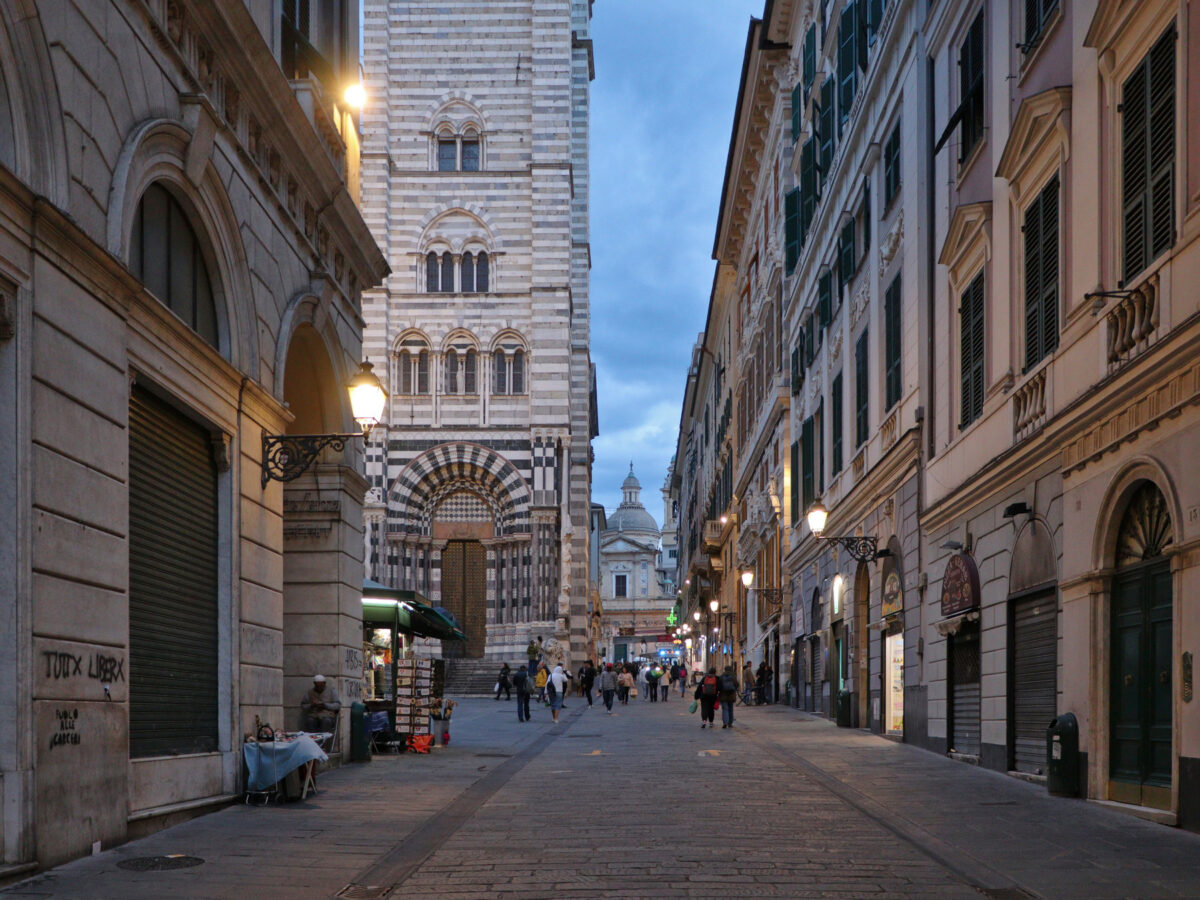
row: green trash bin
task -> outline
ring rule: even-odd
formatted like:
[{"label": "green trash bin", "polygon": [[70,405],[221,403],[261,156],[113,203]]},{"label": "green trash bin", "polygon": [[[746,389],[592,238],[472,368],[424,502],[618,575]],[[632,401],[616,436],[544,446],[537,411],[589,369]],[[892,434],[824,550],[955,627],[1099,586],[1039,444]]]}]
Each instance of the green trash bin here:
[{"label": "green trash bin", "polygon": [[351,724],[350,759],[355,762],[371,761],[372,757],[370,749],[369,736],[367,732],[366,707],[362,702],[355,701],[351,706],[350,720]]},{"label": "green trash bin", "polygon": [[1077,796],[1079,785],[1079,731],[1077,719],[1072,713],[1068,712],[1059,716],[1049,724],[1047,731],[1047,786],[1049,794],[1072,797]]}]

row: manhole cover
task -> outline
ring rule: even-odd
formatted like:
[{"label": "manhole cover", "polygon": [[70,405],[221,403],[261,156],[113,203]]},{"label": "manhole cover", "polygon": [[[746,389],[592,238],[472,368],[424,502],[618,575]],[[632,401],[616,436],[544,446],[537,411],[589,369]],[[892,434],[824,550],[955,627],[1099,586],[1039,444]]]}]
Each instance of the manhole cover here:
[{"label": "manhole cover", "polygon": [[117,864],[118,868],[134,871],[158,871],[189,868],[201,865],[205,861],[201,858],[179,854],[135,858],[119,861]]},{"label": "manhole cover", "polygon": [[391,888],[391,885],[364,885],[351,883],[344,888],[335,896],[347,900],[381,900]]}]

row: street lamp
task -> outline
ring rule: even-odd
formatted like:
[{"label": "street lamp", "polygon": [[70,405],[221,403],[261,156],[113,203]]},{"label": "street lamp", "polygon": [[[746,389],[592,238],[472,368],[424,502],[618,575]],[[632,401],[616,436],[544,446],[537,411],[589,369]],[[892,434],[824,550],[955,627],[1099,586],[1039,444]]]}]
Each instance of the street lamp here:
[{"label": "street lamp", "polygon": [[699,610],[695,610],[693,614],[694,621],[698,623],[701,617]]},{"label": "street lamp", "polygon": [[719,604],[718,600],[714,599],[709,602],[709,608],[711,612],[716,613],[719,608]]},{"label": "street lamp", "polygon": [[748,590],[751,588],[754,580],[754,573],[752,569],[745,569],[741,575],[741,581],[744,587]]},{"label": "street lamp", "polygon": [[365,439],[382,417],[388,395],[373,372],[371,363],[363,362],[355,375],[346,386],[349,393],[353,417],[361,430],[357,433],[306,435],[262,435],[262,487],[266,487],[270,480],[288,482],[300,477],[312,464],[323,449],[330,447],[339,451],[344,450],[347,441],[360,436]]},{"label": "street lamp", "polygon": [[837,544],[845,548],[854,559],[860,562],[870,562],[891,554],[887,549],[879,550],[876,536],[825,536],[823,533],[829,512],[818,499],[807,512],[806,517],[810,530],[815,538]]}]

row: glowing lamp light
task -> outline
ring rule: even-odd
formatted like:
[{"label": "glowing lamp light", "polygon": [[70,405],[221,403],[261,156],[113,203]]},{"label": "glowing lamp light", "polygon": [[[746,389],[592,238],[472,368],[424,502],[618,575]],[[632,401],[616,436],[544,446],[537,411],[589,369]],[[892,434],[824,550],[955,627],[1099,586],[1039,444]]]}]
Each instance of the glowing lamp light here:
[{"label": "glowing lamp light", "polygon": [[352,411],[355,420],[364,435],[368,435],[372,429],[381,419],[388,396],[379,380],[372,370],[372,363],[362,362],[358,371],[347,386],[349,392]]},{"label": "glowing lamp light", "polygon": [[828,511],[818,499],[808,511],[806,516],[808,525],[811,531],[815,536],[819,536],[824,530],[828,514]]},{"label": "glowing lamp light", "polygon": [[700,613],[698,610],[693,613],[693,617],[694,621],[699,622],[700,618]]},{"label": "glowing lamp light", "polygon": [[710,601],[709,606],[711,612],[716,613],[719,608],[719,604],[718,600],[714,599]]},{"label": "glowing lamp light", "polygon": [[354,109],[361,109],[365,106],[366,100],[366,94],[365,89],[361,83],[355,83],[346,87],[344,94],[344,100],[347,105]]},{"label": "glowing lamp light", "polygon": [[741,581],[744,587],[748,589],[752,586],[754,579],[754,572],[750,568],[742,572],[741,577]]}]

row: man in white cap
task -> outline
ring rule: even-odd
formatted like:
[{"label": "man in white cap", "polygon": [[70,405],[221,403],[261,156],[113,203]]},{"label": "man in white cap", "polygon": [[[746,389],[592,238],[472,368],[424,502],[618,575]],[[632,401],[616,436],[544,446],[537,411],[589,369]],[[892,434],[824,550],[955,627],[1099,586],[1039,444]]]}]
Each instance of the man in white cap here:
[{"label": "man in white cap", "polygon": [[338,713],[341,707],[341,702],[334,687],[327,685],[325,676],[318,674],[314,676],[312,688],[307,691],[301,702],[303,729],[308,732],[331,732]]}]

